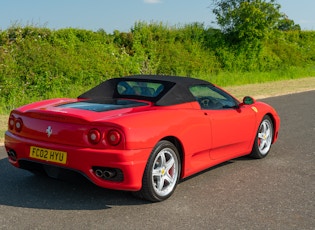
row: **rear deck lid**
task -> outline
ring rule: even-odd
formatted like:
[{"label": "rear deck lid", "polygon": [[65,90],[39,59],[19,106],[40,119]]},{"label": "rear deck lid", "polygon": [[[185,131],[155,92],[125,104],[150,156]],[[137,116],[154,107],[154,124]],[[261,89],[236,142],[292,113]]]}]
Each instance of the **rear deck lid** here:
[{"label": "rear deck lid", "polygon": [[12,111],[11,116],[14,120],[20,119],[23,127],[19,133],[14,129],[9,130],[20,136],[30,139],[41,141],[78,146],[85,146],[87,142],[86,136],[90,129],[96,128],[103,132],[116,126],[110,121],[111,119],[135,112],[147,110],[151,105],[150,101],[149,103],[135,100],[115,99],[106,99],[98,100],[95,99],[91,100],[64,100],[61,102],[44,104],[41,102],[38,104],[29,105],[17,110]]}]

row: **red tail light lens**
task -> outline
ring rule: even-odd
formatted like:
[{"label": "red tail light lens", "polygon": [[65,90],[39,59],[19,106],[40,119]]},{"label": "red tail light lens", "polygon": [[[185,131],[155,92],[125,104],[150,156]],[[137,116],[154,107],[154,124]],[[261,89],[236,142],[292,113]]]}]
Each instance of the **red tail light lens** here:
[{"label": "red tail light lens", "polygon": [[95,129],[91,129],[88,134],[88,139],[90,143],[95,144],[99,143],[101,139],[101,132],[99,130]]},{"label": "red tail light lens", "polygon": [[8,128],[11,130],[13,130],[15,125],[15,119],[12,115],[9,119],[8,124]]},{"label": "red tail light lens", "polygon": [[23,125],[22,119],[18,118],[15,120],[15,129],[17,132],[21,132]]},{"label": "red tail light lens", "polygon": [[101,132],[101,131],[95,128],[91,129],[90,129],[88,133],[88,140],[91,144],[95,145],[100,143],[103,139],[105,141],[104,144],[110,146],[117,146],[121,143],[122,139],[122,135],[118,130],[114,129],[109,129],[111,130]]},{"label": "red tail light lens", "polygon": [[121,140],[121,134],[116,130],[110,130],[107,134],[107,140],[108,144],[111,144],[109,145],[115,146],[119,144]]}]

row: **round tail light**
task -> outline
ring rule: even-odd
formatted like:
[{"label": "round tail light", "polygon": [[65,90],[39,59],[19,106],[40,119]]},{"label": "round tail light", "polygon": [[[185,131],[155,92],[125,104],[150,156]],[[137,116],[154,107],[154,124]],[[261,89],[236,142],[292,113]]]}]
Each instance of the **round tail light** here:
[{"label": "round tail light", "polygon": [[15,129],[17,132],[21,132],[23,125],[22,119],[21,118],[17,118],[15,121]]},{"label": "round tail light", "polygon": [[95,144],[99,143],[101,139],[101,132],[99,130],[95,129],[91,129],[88,134],[88,139],[90,143]]},{"label": "round tail light", "polygon": [[110,130],[107,134],[107,140],[108,144],[111,144],[109,145],[115,146],[119,144],[121,140],[121,134],[116,130]]},{"label": "round tail light", "polygon": [[13,130],[15,125],[15,119],[12,115],[9,119],[8,124],[8,128],[11,130]]}]

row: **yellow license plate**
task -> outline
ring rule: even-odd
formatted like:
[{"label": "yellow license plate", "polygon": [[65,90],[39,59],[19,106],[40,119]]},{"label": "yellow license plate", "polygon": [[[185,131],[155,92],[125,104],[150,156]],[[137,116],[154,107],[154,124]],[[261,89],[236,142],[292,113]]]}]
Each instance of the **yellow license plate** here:
[{"label": "yellow license plate", "polygon": [[50,162],[60,163],[62,164],[66,164],[67,158],[67,152],[59,151],[50,149],[35,147],[36,146],[31,146],[30,151],[30,155],[28,155],[32,158],[43,160]]}]

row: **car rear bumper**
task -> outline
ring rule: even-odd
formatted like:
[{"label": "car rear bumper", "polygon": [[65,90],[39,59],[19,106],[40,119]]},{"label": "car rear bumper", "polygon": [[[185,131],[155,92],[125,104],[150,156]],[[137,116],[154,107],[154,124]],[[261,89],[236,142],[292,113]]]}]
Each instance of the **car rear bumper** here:
[{"label": "car rear bumper", "polygon": [[[73,146],[59,145],[52,143],[39,142],[34,140],[30,140],[22,137],[17,136],[9,132],[6,132],[5,137],[5,147],[9,157],[9,162],[16,167],[31,170],[33,166],[40,166],[54,168],[67,169],[79,172],[85,176],[91,181],[98,186],[110,189],[136,191],[141,189],[142,183],[142,178],[148,158],[151,152],[151,148],[135,150],[120,150],[98,149],[77,147]],[[66,162],[62,163],[52,162],[49,160],[35,159],[30,156],[31,146],[64,152],[67,156]],[[13,153],[15,156],[11,157]]]}]

